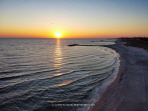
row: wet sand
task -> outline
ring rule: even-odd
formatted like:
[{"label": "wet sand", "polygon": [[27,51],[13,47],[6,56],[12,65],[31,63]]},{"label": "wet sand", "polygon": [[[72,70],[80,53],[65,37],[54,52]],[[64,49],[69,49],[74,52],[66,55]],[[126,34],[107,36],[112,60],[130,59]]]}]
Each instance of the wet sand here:
[{"label": "wet sand", "polygon": [[114,82],[109,86],[108,87],[105,92],[101,95],[100,99],[96,102],[95,106],[90,109],[90,111],[148,111],[148,52],[145,50],[138,48],[129,46],[125,46],[123,42],[119,41],[121,40],[119,38],[116,42],[116,44],[114,45],[106,46],[115,49],[120,55],[120,66],[118,75]]}]

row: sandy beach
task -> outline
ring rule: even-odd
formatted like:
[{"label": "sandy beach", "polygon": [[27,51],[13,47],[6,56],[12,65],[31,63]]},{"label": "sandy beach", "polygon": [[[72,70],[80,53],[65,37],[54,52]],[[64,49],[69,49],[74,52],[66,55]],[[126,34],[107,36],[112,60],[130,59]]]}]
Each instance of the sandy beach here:
[{"label": "sandy beach", "polygon": [[116,79],[106,90],[101,96],[99,100],[94,104],[96,105],[89,110],[93,111],[147,111],[148,109],[148,95],[147,97],[148,91],[148,52],[145,50],[138,48],[124,45],[124,42],[121,42],[120,39],[118,39],[115,45],[107,46],[108,47],[115,49],[120,55],[120,66],[118,75]]}]

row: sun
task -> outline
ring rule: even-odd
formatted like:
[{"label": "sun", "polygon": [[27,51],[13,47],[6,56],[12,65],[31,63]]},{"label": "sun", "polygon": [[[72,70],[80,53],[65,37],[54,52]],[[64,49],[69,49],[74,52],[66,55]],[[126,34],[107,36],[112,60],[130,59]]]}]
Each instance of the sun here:
[{"label": "sun", "polygon": [[59,32],[56,32],[55,35],[58,39],[59,38],[63,35]]}]

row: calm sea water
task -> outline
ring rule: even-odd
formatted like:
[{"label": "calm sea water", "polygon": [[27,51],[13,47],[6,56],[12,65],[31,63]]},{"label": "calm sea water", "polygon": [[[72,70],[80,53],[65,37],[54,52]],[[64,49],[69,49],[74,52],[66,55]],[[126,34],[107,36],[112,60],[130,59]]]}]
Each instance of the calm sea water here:
[{"label": "calm sea water", "polygon": [[[113,39],[51,39],[0,39],[0,104],[0,111],[7,110],[19,111],[24,110],[31,111],[35,110],[42,111],[65,111],[88,110],[90,106],[98,99],[101,93],[105,90],[106,86],[110,84],[115,78],[117,74],[118,70],[119,64],[118,54],[113,50],[109,48],[100,46],[80,46],[70,47],[66,45],[77,43],[82,45],[87,44],[95,44],[100,45],[113,44],[115,40]],[[101,41],[99,42],[90,42],[92,41]]]}]

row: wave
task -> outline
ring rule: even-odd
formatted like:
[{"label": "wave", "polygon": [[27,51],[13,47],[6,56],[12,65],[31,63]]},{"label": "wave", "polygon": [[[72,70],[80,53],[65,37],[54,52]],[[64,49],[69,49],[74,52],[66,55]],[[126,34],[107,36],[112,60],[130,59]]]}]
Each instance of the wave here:
[{"label": "wave", "polygon": [[[34,79],[26,80],[16,83],[9,84],[5,86],[1,87],[0,86],[0,91],[1,93],[5,93],[11,91],[13,88],[13,90],[17,90],[19,87],[17,86],[26,86],[33,83],[33,82],[38,83],[36,82],[41,82],[41,80],[45,80],[49,79],[47,80],[51,79],[62,76],[68,74],[70,74],[76,71],[69,71],[71,72],[61,73],[55,74],[54,76],[42,78]],[[12,77],[12,79],[14,78],[16,77]],[[8,79],[7,77],[6,79]]]},{"label": "wave", "polygon": [[[58,69],[52,69],[48,70],[38,71],[37,72],[25,74],[17,75],[19,74],[15,75],[7,76],[0,78],[0,80],[8,80],[16,78],[22,77],[26,76],[25,77],[34,75],[39,74],[46,72],[56,71]],[[14,73],[18,73],[22,71],[8,71],[6,72],[1,72],[2,74],[5,73],[9,73],[7,72],[11,73],[13,72]]]}]

